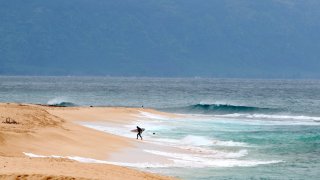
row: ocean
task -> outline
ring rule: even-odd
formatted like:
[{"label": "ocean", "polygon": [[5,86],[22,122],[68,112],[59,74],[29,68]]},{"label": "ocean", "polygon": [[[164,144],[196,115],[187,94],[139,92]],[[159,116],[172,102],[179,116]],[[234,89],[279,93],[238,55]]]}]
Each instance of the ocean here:
[{"label": "ocean", "polygon": [[144,113],[140,118],[154,120],[143,124],[147,131],[143,134],[147,140],[171,146],[192,150],[194,154],[172,153],[151,150],[146,150],[146,153],[156,154],[174,159],[176,164],[168,166],[142,165],[138,168],[148,171],[179,177],[183,179],[300,179],[320,179],[320,80],[274,80],[222,79],[190,78],[136,78],[92,77],[12,77],[0,76],[0,102],[12,102],[45,104],[65,106],[117,106],[153,108],[162,111],[185,115],[182,119],[177,120]]}]

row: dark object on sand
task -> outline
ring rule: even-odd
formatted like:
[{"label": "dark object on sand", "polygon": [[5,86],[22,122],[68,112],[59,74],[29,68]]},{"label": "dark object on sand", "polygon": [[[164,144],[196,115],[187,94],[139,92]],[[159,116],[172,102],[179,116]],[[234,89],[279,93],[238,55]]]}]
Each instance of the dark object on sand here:
[{"label": "dark object on sand", "polygon": [[12,120],[9,116],[7,119],[6,117],[6,120],[1,123],[12,124],[20,124],[18,122],[13,119]]}]

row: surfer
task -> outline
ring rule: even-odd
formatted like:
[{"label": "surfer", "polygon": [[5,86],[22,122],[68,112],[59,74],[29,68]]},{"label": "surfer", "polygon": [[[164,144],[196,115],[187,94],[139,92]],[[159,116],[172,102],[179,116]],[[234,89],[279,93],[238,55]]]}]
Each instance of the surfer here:
[{"label": "surfer", "polygon": [[139,126],[135,127],[137,128],[137,133],[138,131],[137,138],[138,139],[139,135],[142,141],[142,136],[141,135],[143,131]]}]

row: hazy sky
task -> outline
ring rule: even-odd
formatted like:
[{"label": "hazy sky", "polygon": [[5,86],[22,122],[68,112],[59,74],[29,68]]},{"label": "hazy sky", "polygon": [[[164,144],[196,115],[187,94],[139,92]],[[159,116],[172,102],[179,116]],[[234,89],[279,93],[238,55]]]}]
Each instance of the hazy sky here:
[{"label": "hazy sky", "polygon": [[116,0],[36,0],[25,1],[10,0],[11,1],[0,1],[0,75],[99,75],[122,76],[198,77],[229,77],[252,78],[320,78],[320,0],[267,0],[263,1],[241,0]]}]

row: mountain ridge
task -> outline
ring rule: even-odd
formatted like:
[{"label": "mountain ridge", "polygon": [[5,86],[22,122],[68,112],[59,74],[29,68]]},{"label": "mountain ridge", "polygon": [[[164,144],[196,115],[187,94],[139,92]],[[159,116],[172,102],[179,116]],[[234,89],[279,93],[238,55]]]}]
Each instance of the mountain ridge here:
[{"label": "mountain ridge", "polygon": [[187,77],[229,77],[252,78],[320,78],[318,70],[320,66],[319,60],[320,38],[318,32],[320,24],[317,20],[320,16],[319,8],[320,2],[313,0],[306,1],[290,0],[255,1],[241,0],[220,1],[166,0],[144,0],[140,1],[124,0],[120,1],[112,0],[107,1],[93,0],[75,0],[63,1],[35,0],[27,2],[13,0],[1,2],[0,11],[1,18],[0,25],[0,75],[95,75],[128,76]]}]

